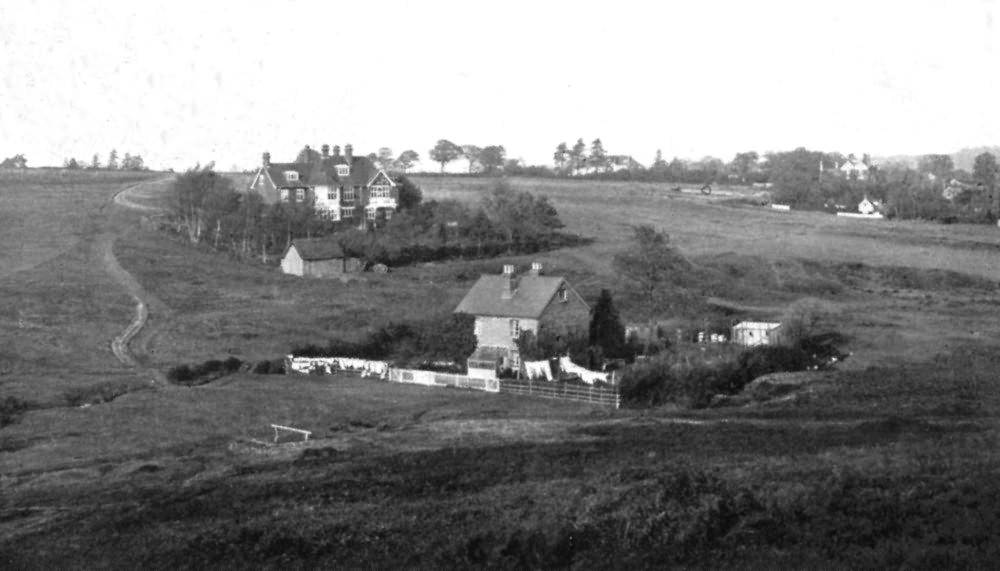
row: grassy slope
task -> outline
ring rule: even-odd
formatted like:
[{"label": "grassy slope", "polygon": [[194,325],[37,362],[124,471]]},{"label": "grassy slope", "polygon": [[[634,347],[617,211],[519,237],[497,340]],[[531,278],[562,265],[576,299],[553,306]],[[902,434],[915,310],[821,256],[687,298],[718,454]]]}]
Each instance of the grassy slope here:
[{"label": "grassy slope", "polygon": [[[688,565],[707,552],[718,556],[712,566],[886,568],[910,560],[931,569],[992,560],[981,533],[1000,500],[989,473],[997,469],[996,392],[992,349],[997,311],[987,284],[950,274],[835,266],[844,260],[876,265],[886,256],[871,245],[887,240],[894,265],[930,266],[920,248],[953,264],[973,263],[996,247],[995,229],[912,225],[859,226],[808,214],[778,214],[728,206],[692,194],[670,199],[654,186],[514,180],[553,198],[570,230],[600,238],[588,248],[543,255],[546,265],[571,276],[588,296],[619,284],[608,263],[636,219],[660,223],[700,263],[734,273],[728,298],[750,288],[745,303],[776,306],[805,292],[822,294],[840,309],[845,329],[854,337],[856,372],[833,376],[799,398],[757,407],[683,414],[610,412],[542,401],[343,379],[238,376],[195,389],[168,388],[130,393],[105,406],[34,411],[1,432],[0,493],[12,500],[0,514],[0,562],[7,568],[100,567],[333,568],[553,568],[574,559],[579,568],[650,567],[680,556]],[[148,362],[161,366],[225,356],[274,357],[295,341],[316,341],[404,315],[408,318],[450,311],[478,271],[494,271],[501,262],[434,264],[352,282],[297,280],[138,230],[133,214],[96,218],[127,237],[116,244],[120,261],[155,298],[150,331],[138,340]],[[127,321],[129,300],[113,301],[100,272],[87,273],[87,250],[80,250],[65,281],[42,273],[36,282],[12,282],[24,304],[46,301],[27,287],[64,283],[99,296],[84,305],[114,308],[113,316],[79,314],[97,344]],[[267,437],[271,421],[315,430],[314,453],[291,447],[259,449],[245,439]],[[426,196],[456,196],[472,201],[489,181],[464,179],[436,192],[437,180],[423,181]],[[866,547],[864,522],[886,520],[889,512],[918,522],[908,531],[886,531]],[[88,381],[61,360],[45,366],[61,383]],[[658,512],[690,515],[688,536],[664,525]],[[65,358],[85,358],[87,348],[71,341]],[[920,366],[867,368],[867,364],[922,361]],[[991,279],[995,266],[969,268]],[[952,523],[970,521],[965,536]],[[866,518],[860,507],[884,511]],[[824,294],[826,278],[839,285]],[[697,483],[680,485],[687,473]]]}]

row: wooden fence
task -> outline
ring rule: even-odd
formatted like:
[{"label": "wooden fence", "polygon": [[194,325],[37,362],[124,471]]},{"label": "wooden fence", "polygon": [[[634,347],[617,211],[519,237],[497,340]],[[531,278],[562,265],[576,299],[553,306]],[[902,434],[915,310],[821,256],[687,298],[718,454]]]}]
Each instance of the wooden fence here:
[{"label": "wooden fence", "polygon": [[567,383],[542,381],[538,382],[527,380],[511,380],[505,379],[500,381],[499,392],[504,393],[574,401],[613,407],[617,409],[620,405],[620,395],[617,389],[591,386],[580,386]]},{"label": "wooden fence", "polygon": [[391,368],[389,372],[388,380],[394,382],[425,385],[426,386],[442,386],[478,390],[490,392],[499,392],[499,382],[494,379],[483,379],[454,374],[441,373],[430,371],[401,369]]}]

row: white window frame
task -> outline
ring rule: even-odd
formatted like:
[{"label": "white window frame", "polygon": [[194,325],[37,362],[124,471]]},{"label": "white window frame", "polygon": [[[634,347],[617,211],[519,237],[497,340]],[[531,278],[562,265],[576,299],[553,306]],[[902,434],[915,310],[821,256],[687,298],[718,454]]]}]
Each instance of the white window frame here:
[{"label": "white window frame", "polygon": [[300,188],[295,191],[296,202],[303,202],[305,199],[305,189]]},{"label": "white window frame", "polygon": [[383,198],[387,199],[391,197],[390,190],[390,186],[386,185],[377,185],[371,187],[370,197],[374,199],[375,198]]},{"label": "white window frame", "polygon": [[366,219],[372,221],[376,220],[377,214],[377,208],[370,207],[365,209]]},{"label": "white window frame", "polygon": [[339,164],[341,165],[336,165],[336,174],[339,176],[348,176],[350,173],[350,166],[343,164]]},{"label": "white window frame", "polygon": [[283,202],[288,202],[289,200],[289,193],[288,189],[280,189],[280,201]]},{"label": "white window frame", "polygon": [[327,190],[327,197],[328,201],[336,201],[337,199],[337,189],[332,187]]},{"label": "white window frame", "polygon": [[299,173],[295,171],[285,171],[284,174],[286,181],[295,182],[299,181]]},{"label": "white window frame", "polygon": [[517,339],[520,335],[521,331],[521,327],[520,323],[518,319],[511,319],[509,322],[510,333],[512,339]]},{"label": "white window frame", "polygon": [[355,207],[343,207],[341,210],[341,218],[349,218],[353,219],[354,215]]},{"label": "white window frame", "polygon": [[353,202],[355,199],[355,193],[353,188],[349,186],[345,186],[347,187],[342,187],[342,200],[346,202]]}]

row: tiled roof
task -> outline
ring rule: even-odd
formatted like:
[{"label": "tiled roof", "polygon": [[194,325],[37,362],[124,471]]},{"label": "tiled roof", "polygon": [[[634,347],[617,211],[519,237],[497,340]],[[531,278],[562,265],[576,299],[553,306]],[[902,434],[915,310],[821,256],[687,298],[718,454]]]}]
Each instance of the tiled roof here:
[{"label": "tiled roof", "polygon": [[510,349],[503,347],[481,346],[480,345],[468,359],[470,361],[475,361],[496,362],[510,355]]},{"label": "tiled roof", "polygon": [[295,239],[290,247],[295,247],[300,257],[306,261],[316,261],[343,258],[344,254],[339,244],[335,241],[328,239]]},{"label": "tiled roof", "polygon": [[456,309],[456,313],[468,313],[473,315],[503,317],[539,318],[565,281],[560,277],[526,275],[514,278],[513,295],[508,299],[503,299],[504,282],[509,278],[503,275],[483,275],[473,286]]}]

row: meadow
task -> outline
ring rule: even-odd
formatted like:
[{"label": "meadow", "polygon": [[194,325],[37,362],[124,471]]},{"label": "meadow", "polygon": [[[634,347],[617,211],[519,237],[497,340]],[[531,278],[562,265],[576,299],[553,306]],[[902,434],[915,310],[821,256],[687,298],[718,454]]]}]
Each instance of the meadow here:
[{"label": "meadow", "polygon": [[[176,568],[581,569],[651,568],[778,569],[988,568],[995,561],[1000,508],[995,341],[998,337],[996,228],[846,220],[816,213],[775,212],[750,205],[739,188],[704,196],[656,185],[512,178],[513,187],[549,196],[569,230],[595,239],[592,244],[539,255],[549,273],[565,275],[591,301],[603,287],[612,289],[627,319],[643,319],[609,260],[627,244],[631,224],[650,223],[666,231],[704,276],[703,292],[729,317],[776,315],[794,299],[813,295],[831,305],[852,354],[838,371],[822,373],[800,392],[739,407],[613,411],[569,403],[394,384],[357,378],[237,374],[191,389],[151,381],[148,371],[232,356],[250,360],[279,357],[296,345],[356,336],[387,322],[448,314],[479,274],[496,272],[504,262],[528,265],[529,257],[435,263],[338,280],[303,280],[282,275],[270,266],[240,262],[139,223],[148,212],[113,204],[110,198],[136,181],[83,173],[1,178],[4,216],[33,216],[36,223],[5,227],[2,290],[0,393],[35,405],[0,432],[0,564],[6,569],[97,568]],[[141,286],[151,318],[131,347],[143,366],[131,370],[116,361],[107,345],[134,314],[134,302],[100,264],[107,246]],[[417,177],[426,198],[478,201],[493,179]],[[71,406],[66,393],[111,382],[128,386],[107,403]],[[154,177],[126,195],[143,206],[165,204],[166,181]],[[271,422],[314,431],[310,443],[269,445]]]}]

